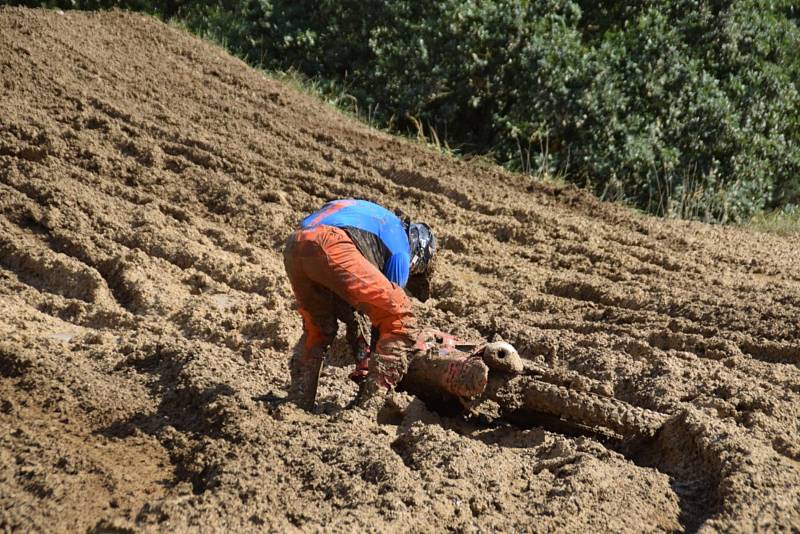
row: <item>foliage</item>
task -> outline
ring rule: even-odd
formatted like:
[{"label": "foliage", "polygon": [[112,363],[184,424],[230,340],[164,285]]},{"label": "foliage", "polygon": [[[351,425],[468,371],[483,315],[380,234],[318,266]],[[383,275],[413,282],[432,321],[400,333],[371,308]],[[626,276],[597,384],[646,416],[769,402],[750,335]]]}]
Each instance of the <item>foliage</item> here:
[{"label": "foliage", "polygon": [[764,212],[758,213],[747,223],[747,227],[754,230],[788,236],[796,236],[800,235],[800,206],[792,204],[787,204],[782,209],[769,212]]},{"label": "foliage", "polygon": [[147,12],[161,16],[167,19],[175,16],[184,5],[189,3],[185,0],[5,0],[0,0],[0,4],[18,5],[30,7],[42,7],[66,9],[94,10],[116,8]]},{"label": "foliage", "polygon": [[45,4],[86,8],[115,6],[145,10],[181,20],[192,30],[222,43],[254,64],[273,70],[297,69],[331,94],[344,94],[388,128],[416,133],[421,129],[471,154],[490,154],[502,163],[522,171],[557,173],[592,189],[605,198],[628,201],[657,214],[721,221],[741,221],[762,210],[800,202],[800,11],[794,0],[650,0],[643,2],[571,0],[442,0],[436,3],[407,0],[206,0],[48,0]]}]

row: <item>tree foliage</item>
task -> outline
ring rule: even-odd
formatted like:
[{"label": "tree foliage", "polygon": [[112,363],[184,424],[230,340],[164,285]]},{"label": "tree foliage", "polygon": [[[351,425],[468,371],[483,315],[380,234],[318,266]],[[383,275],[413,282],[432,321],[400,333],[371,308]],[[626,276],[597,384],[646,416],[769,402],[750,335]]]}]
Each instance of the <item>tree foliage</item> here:
[{"label": "tree foliage", "polygon": [[332,92],[346,92],[386,126],[396,130],[426,128],[466,153],[491,153],[499,162],[524,171],[560,173],[608,198],[628,201],[654,213],[719,221],[741,220],[764,208],[800,203],[800,21],[800,9],[793,0],[649,0],[642,2],[571,0],[443,0],[435,3],[410,0],[200,0],[49,0],[48,5],[87,8],[119,6],[178,18],[197,32],[217,40],[256,65],[271,69],[300,71]]}]

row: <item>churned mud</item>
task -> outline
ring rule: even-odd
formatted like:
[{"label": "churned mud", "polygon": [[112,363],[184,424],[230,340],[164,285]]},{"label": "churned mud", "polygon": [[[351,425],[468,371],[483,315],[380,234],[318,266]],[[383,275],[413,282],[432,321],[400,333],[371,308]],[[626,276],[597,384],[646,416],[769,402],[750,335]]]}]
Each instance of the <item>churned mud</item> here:
[{"label": "churned mud", "polygon": [[[0,530],[126,532],[130,530],[351,531],[790,531],[800,529],[800,245],[797,239],[646,217],[619,206],[604,204],[573,188],[545,184],[452,159],[365,127],[296,91],[261,75],[226,53],[148,17],[117,12],[93,14],[0,8]],[[414,399],[401,420],[379,425],[345,406],[355,393],[346,363],[335,359],[324,371],[316,413],[253,399],[286,390],[286,359],[301,330],[281,261],[282,242],[301,216],[335,197],[366,197],[430,222],[441,239],[443,264],[429,300],[415,305],[423,322],[469,339],[500,335],[530,361],[573,378],[558,387],[601,391],[635,407],[670,417],[650,441],[620,446],[593,432],[571,432],[552,422],[482,424],[435,412]]]}]

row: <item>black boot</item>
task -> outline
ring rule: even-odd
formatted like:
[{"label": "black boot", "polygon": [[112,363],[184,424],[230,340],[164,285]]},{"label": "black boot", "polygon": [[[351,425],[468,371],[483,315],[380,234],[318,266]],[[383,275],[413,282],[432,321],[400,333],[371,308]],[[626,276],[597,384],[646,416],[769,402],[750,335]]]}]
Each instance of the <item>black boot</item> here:
[{"label": "black boot", "polygon": [[291,382],[289,388],[287,400],[308,411],[313,411],[323,359],[323,354],[319,351],[315,351],[310,355],[303,355],[301,351],[296,351],[289,363]]}]

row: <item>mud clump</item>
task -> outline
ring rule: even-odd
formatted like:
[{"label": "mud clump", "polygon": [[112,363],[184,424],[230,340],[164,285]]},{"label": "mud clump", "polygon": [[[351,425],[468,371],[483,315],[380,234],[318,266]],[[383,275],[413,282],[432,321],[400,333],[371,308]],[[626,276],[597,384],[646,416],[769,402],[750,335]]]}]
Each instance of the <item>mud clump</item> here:
[{"label": "mud clump", "polygon": [[[88,13],[0,8],[0,511],[0,529],[73,531],[204,530],[258,531],[609,530],[791,531],[800,528],[800,368],[800,241],[753,233],[737,229],[645,217],[575,190],[466,164],[361,125],[185,33],[145,16],[118,12]],[[379,424],[345,407],[355,394],[346,360],[332,360],[324,371],[316,413],[256,399],[286,391],[287,356],[301,329],[280,258],[284,240],[302,216],[335,197],[368,198],[432,224],[444,247],[428,300],[414,303],[421,322],[467,339],[500,336],[518,349],[522,358],[565,380],[557,387],[601,394],[637,408],[631,416],[620,413],[620,429],[649,427],[654,413],[670,416],[663,428],[635,447],[620,447],[593,433],[570,433],[548,420],[524,427],[496,421],[490,426],[432,411],[416,398],[389,424]]]}]

